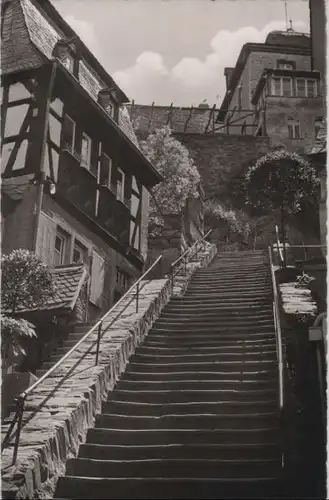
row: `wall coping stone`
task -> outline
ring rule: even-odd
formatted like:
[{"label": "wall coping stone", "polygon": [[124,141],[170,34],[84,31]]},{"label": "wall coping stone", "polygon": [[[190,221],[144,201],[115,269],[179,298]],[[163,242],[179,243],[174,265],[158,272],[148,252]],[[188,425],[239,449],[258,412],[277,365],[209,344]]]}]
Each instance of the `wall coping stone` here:
[{"label": "wall coping stone", "polygon": [[[187,276],[175,276],[173,289],[169,277],[142,282],[139,303],[139,312],[136,314],[136,304],[133,300],[122,316],[107,328],[101,339],[99,365],[95,366],[95,360],[97,332],[84,342],[71,357],[46,380],[27,399],[23,419],[24,424],[21,433],[16,465],[12,466],[13,444],[4,450],[2,456],[2,498],[31,499],[53,497],[58,477],[65,474],[65,466],[66,460],[77,456],[79,445],[85,441],[88,429],[94,426],[95,415],[100,412],[102,403],[118,381],[136,347],[141,343],[171,297],[183,295],[194,272],[199,268],[207,266],[217,252],[216,246],[205,242],[197,257],[187,264]],[[9,418],[2,425],[2,440],[9,426]],[[120,308],[111,314],[105,323],[110,323],[118,314]],[[132,298],[133,292],[119,305],[122,309]],[[79,363],[82,353],[84,357]]]}]

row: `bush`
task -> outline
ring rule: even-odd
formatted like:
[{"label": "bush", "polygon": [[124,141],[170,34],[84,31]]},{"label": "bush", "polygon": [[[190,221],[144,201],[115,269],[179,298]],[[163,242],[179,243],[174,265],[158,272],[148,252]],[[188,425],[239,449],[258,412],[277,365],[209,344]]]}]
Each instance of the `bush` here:
[{"label": "bush", "polygon": [[55,289],[52,273],[37,255],[27,250],[19,249],[1,257],[1,268],[2,272],[1,281],[1,293],[2,309],[8,314],[14,315],[22,309],[34,309],[40,307],[46,303],[49,298],[54,297]]},{"label": "bush", "polygon": [[20,353],[25,355],[24,341],[32,339],[37,337],[35,330],[35,326],[31,323],[24,319],[17,319],[2,315],[1,318],[1,351],[2,359],[7,358],[10,346],[12,347],[14,356],[18,356]]}]

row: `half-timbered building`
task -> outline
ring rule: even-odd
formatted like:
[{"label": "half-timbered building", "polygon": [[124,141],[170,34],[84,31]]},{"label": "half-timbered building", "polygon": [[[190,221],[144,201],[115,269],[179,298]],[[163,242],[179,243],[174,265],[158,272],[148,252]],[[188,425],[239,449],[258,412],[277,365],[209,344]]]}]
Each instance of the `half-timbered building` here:
[{"label": "half-timbered building", "polygon": [[7,253],[16,248],[25,248],[37,252],[50,267],[84,263],[89,277],[89,317],[94,317],[118,299],[129,285],[142,272],[147,251],[148,190],[162,178],[140,150],[125,105],[128,101],[127,97],[49,1],[23,0],[4,0],[2,4],[2,83],[1,87],[2,101],[1,113],[2,125],[2,252]]}]

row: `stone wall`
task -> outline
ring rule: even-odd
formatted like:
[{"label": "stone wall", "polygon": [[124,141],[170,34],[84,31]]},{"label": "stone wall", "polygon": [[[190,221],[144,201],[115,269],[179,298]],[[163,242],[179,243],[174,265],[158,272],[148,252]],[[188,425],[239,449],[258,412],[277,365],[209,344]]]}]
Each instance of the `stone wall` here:
[{"label": "stone wall", "polygon": [[177,139],[182,142],[183,145],[187,147],[199,170],[206,199],[210,197],[218,196],[223,202],[225,198],[230,198],[230,184],[233,178],[249,165],[250,162],[256,160],[270,150],[270,139],[266,137],[234,136],[217,135],[213,136],[201,134],[174,134]]},{"label": "stone wall", "polygon": [[[272,146],[283,146],[291,151],[296,151],[302,153],[311,149],[314,144],[316,138],[315,129],[315,120],[323,117],[324,112],[323,107],[323,98],[321,96],[314,98],[280,97],[267,97],[266,102],[266,133],[270,137]],[[300,126],[300,139],[289,139],[288,134],[288,120],[299,122]]]},{"label": "stone wall", "polygon": [[[36,211],[38,186],[30,184],[30,176],[23,176],[21,179],[15,178],[6,179],[6,183],[3,187],[2,192],[9,193],[2,196],[1,205],[2,225],[1,244],[3,253],[10,253],[13,249],[23,248],[32,250],[34,245],[34,227],[36,223]],[[22,193],[15,194],[20,188]]]},{"label": "stone wall", "polygon": [[[178,296],[185,289],[192,274],[199,267],[207,265],[217,252],[214,245],[205,244],[196,259],[188,264],[186,276],[176,277],[173,288],[171,280],[165,278],[143,283],[141,289],[138,314],[136,311],[135,300],[131,302],[132,296],[128,296],[104,322],[105,332],[101,340],[99,365],[95,367],[96,333],[80,345],[76,352],[28,397],[23,419],[24,424],[21,434],[16,465],[12,466],[13,447],[5,448],[2,457],[2,498],[52,498],[58,476],[65,474],[65,460],[76,456],[80,444],[85,442],[87,430],[94,425],[95,414],[101,411],[102,401],[106,400],[108,392],[114,388],[135,349],[142,341],[173,293]],[[114,321],[120,309],[127,306],[126,310],[118,320]],[[2,436],[7,432],[9,421],[2,424]]]}]

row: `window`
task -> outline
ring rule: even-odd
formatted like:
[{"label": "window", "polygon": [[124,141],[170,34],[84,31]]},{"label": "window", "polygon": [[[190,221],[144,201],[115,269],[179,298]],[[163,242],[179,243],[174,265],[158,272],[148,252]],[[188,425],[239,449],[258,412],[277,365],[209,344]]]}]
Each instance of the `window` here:
[{"label": "window", "polygon": [[63,233],[61,231],[57,231],[57,233],[55,239],[54,260],[54,265],[57,266],[63,265],[65,262],[65,258],[68,240],[67,236]]},{"label": "window", "polygon": [[77,264],[85,262],[87,257],[87,249],[77,240],[75,240],[74,245],[73,251],[73,255],[72,262]]},{"label": "window", "polygon": [[306,87],[307,97],[316,97],[317,93],[317,82],[314,80],[310,80],[310,79],[306,81]]},{"label": "window", "polygon": [[282,96],[289,97],[293,95],[292,78],[288,77],[274,77],[272,80],[272,95],[275,96]]},{"label": "window", "polygon": [[296,82],[296,96],[299,97],[305,97],[306,92],[305,91],[305,79],[297,79]]},{"label": "window", "polygon": [[304,79],[298,78],[296,81],[296,95],[299,97],[316,97],[317,95],[317,82],[316,80],[308,79]]},{"label": "window", "polygon": [[324,128],[323,125],[323,117],[319,117],[315,119],[314,126],[315,139],[317,139],[319,133],[322,128]]},{"label": "window", "polygon": [[82,134],[81,151],[81,165],[89,170],[90,169],[91,159],[91,141],[90,137],[86,134],[84,133]]},{"label": "window", "polygon": [[74,152],[75,144],[75,131],[76,125],[74,121],[67,115],[64,116],[63,129],[63,148],[66,149],[72,153]]},{"label": "window", "polygon": [[295,68],[295,62],[293,61],[284,60],[280,60],[278,61],[277,62],[277,68],[279,69],[294,70]]},{"label": "window", "polygon": [[125,175],[123,171],[119,168],[118,167],[117,178],[117,198],[118,200],[123,202],[124,200],[124,193]]},{"label": "window", "polygon": [[129,274],[123,271],[122,271],[118,268],[117,267],[116,279],[116,283],[121,287],[125,289],[127,289],[129,286],[130,278]]},{"label": "window", "polygon": [[281,95],[281,78],[280,78],[277,77],[272,79],[272,95],[276,96]]},{"label": "window", "polygon": [[282,95],[286,97],[288,97],[292,96],[292,79],[288,77],[283,77],[282,80]]},{"label": "window", "polygon": [[111,172],[111,158],[104,153],[102,153],[100,163],[100,177],[99,181],[100,185],[108,187],[110,186]]},{"label": "window", "polygon": [[73,57],[69,54],[68,54],[62,59],[61,60],[62,64],[65,66],[68,71],[73,72],[74,65],[74,61]]},{"label": "window", "polygon": [[291,139],[300,139],[301,137],[300,130],[300,126],[299,122],[295,122],[292,121],[288,122],[288,137]]}]

